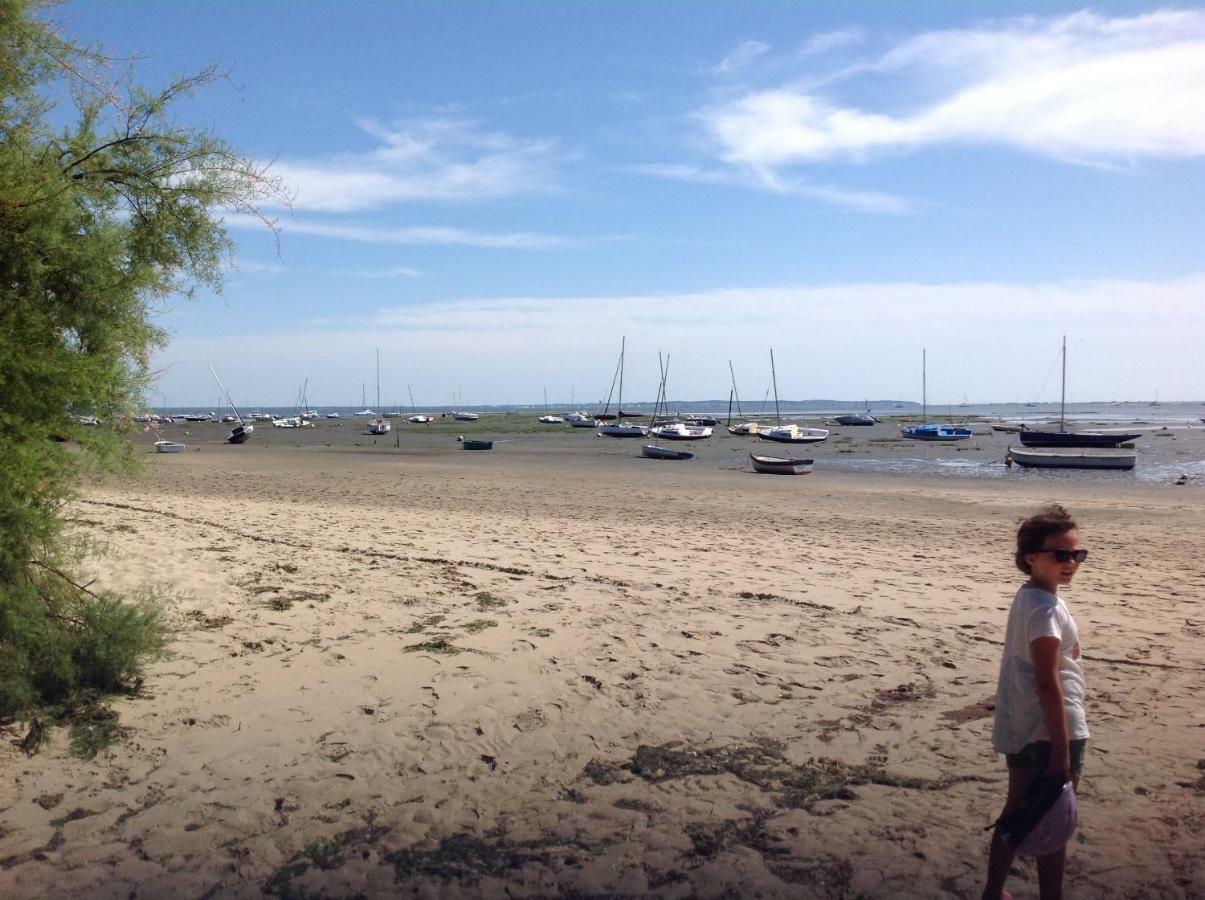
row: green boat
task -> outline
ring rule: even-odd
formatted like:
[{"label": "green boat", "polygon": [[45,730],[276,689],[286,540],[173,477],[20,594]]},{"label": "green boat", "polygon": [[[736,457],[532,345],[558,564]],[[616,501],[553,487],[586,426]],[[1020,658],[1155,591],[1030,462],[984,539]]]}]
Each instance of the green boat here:
[{"label": "green boat", "polygon": [[469,439],[463,439],[463,450],[491,450],[493,447],[493,440]]}]

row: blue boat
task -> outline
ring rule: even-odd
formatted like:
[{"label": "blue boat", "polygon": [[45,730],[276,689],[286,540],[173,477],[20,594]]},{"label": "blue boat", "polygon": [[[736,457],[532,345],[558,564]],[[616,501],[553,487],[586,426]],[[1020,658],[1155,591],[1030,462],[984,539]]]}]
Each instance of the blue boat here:
[{"label": "blue boat", "polygon": [[[904,437],[917,440],[947,442],[969,439],[973,434],[973,430],[966,426],[944,425],[937,423],[925,423],[901,428],[901,432]],[[927,418],[927,351],[922,349],[922,420]]]},{"label": "blue boat", "polygon": [[930,441],[943,441],[948,442],[969,439],[973,434],[973,430],[965,426],[943,425],[936,423],[928,423],[901,428],[903,437],[919,440]]}]

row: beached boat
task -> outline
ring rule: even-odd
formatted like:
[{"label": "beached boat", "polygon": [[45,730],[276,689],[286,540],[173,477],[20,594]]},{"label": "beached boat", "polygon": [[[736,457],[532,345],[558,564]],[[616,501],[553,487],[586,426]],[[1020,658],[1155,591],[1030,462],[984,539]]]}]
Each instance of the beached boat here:
[{"label": "beached boat", "polygon": [[750,457],[754,470],[759,473],[768,474],[800,475],[811,473],[814,463],[814,459],[787,458],[763,456],[750,453]]},{"label": "beached boat", "polygon": [[830,433],[828,429],[805,427],[801,427],[795,424],[782,425],[776,381],[776,370],[772,347],[770,352],[775,408],[777,424],[768,428],[762,425],[757,432],[759,439],[781,443],[816,443],[826,440]]},{"label": "beached boat", "polygon": [[1018,448],[1010,446],[1005,457],[1005,465],[1016,464],[1023,467],[1086,469],[1132,470],[1136,463],[1136,451],[1129,449],[1107,448]]},{"label": "beached boat", "polygon": [[186,445],[183,443],[164,440],[159,440],[154,443],[156,451],[160,453],[180,453],[186,451]]},{"label": "beached boat", "polygon": [[740,436],[755,435],[759,434],[760,430],[763,426],[759,423],[751,421],[727,427],[730,434]]},{"label": "beached boat", "polygon": [[669,440],[682,441],[709,439],[713,432],[712,428],[703,426],[696,426],[680,423],[673,423],[650,427],[649,433],[657,437]]},{"label": "beached boat", "polygon": [[414,414],[406,418],[406,421],[415,424],[428,424],[433,421],[433,417],[429,415],[419,414]]},{"label": "beached boat", "polygon": [[336,412],[330,412],[325,414],[325,418],[330,419],[336,419],[340,418],[340,413]]},{"label": "beached boat", "polygon": [[1064,335],[1061,348],[1062,366],[1059,426],[1058,432],[1031,430],[1022,430],[1018,438],[1024,447],[1051,448],[1116,448],[1141,436],[1143,432],[1106,431],[1098,430],[1071,432],[1066,431],[1065,410],[1066,376],[1066,338]]},{"label": "beached boat", "polygon": [[817,428],[802,428],[794,424],[788,424],[767,428],[763,427],[757,432],[757,436],[763,440],[781,443],[817,443],[826,440],[831,432],[827,429]]},{"label": "beached boat", "polygon": [[234,405],[227,390],[212,365],[207,363],[213,376],[218,384],[226,403],[228,403],[234,415],[221,416],[222,423],[234,423],[234,426],[226,438],[226,442],[235,445],[245,444],[255,430],[249,419],[245,420]]},{"label": "beached boat", "polygon": [[452,411],[450,415],[454,420],[463,421],[477,421],[479,418],[479,414],[461,411]]},{"label": "beached boat", "polygon": [[[377,416],[373,421],[368,423],[366,433],[371,435],[378,436],[388,434],[391,429],[391,424],[384,416]],[[376,348],[376,369],[375,373],[376,377],[375,385],[376,395],[376,406],[380,408],[380,371],[379,348]]]},{"label": "beached boat", "polygon": [[1010,423],[1005,422],[1001,423],[990,423],[991,430],[998,433],[1014,433],[1018,434],[1025,430],[1025,426],[1018,423]]},{"label": "beached boat", "polygon": [[689,460],[693,458],[694,454],[690,452],[656,446],[647,444],[642,446],[641,452],[644,457],[652,459],[664,460],[681,461]]},{"label": "beached boat", "polygon": [[563,424],[565,421],[565,417],[556,415],[544,415],[539,417],[538,421],[543,424]]},{"label": "beached boat", "polygon": [[463,439],[462,445],[464,450],[479,451],[488,450],[492,450],[494,441],[485,439]]},{"label": "beached boat", "polygon": [[595,417],[582,412],[577,412],[565,417],[567,423],[573,427],[578,428],[594,428],[599,424]]},{"label": "beached boat", "polygon": [[[619,388],[617,408],[619,409],[618,418],[612,423],[604,424],[599,427],[598,434],[604,436],[619,438],[642,437],[647,436],[649,427],[623,421],[622,400],[624,365],[626,346],[626,336],[621,341],[621,351],[618,366],[618,382]],[[603,414],[599,416],[599,420],[607,421],[605,409]]]},{"label": "beached boat", "polygon": [[926,422],[927,416],[927,351],[922,349],[922,423],[912,426],[901,427],[901,433],[906,438],[923,441],[950,442],[968,439],[973,435],[973,430],[966,426],[945,425]]},{"label": "beached boat", "polygon": [[696,427],[714,427],[718,425],[718,420],[715,416],[699,415],[693,415],[684,417],[684,421],[686,425]]},{"label": "beached boat", "polygon": [[[660,447],[656,442],[658,438],[667,437],[672,429],[676,435],[681,433],[673,429],[692,430],[705,430],[710,437],[711,428],[699,429],[689,429],[683,424],[657,426],[658,413],[664,410],[669,360],[667,355],[663,365],[659,354],[659,362],[661,377],[652,417],[654,426],[648,430],[654,437],[654,443],[643,445],[641,451],[643,457],[651,459],[671,461],[685,461],[693,458],[693,453]],[[671,439],[678,440],[691,438],[676,437]]]},{"label": "beached boat", "polygon": [[879,421],[868,412],[863,414],[842,414],[835,417],[834,420],[838,425],[845,426],[872,426]]}]

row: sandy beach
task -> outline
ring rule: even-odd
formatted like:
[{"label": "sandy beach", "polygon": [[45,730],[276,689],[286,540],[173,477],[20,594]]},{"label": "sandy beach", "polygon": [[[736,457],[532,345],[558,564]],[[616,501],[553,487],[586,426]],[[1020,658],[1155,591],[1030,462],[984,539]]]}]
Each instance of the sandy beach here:
[{"label": "sandy beach", "polygon": [[[33,758],[17,750],[18,728],[6,728],[0,752],[0,896],[124,897],[585,896],[978,897],[985,862],[986,834],[1004,796],[1005,766],[990,750],[991,702],[1008,604],[1021,577],[1010,562],[1015,521],[1045,501],[1060,500],[1077,516],[1091,558],[1065,596],[1080,626],[1087,668],[1091,743],[1067,882],[1072,898],[1185,898],[1205,896],[1205,618],[1205,509],[1201,487],[1089,479],[923,477],[826,469],[794,479],[743,472],[748,442],[717,438],[692,465],[639,460],[637,442],[593,440],[587,455],[565,452],[565,442],[516,440],[487,453],[463,453],[446,434],[401,441],[266,440],[234,448],[212,440],[180,455],[149,455],[142,475],[90,486],[72,514],[113,550],[91,573],[106,588],[154,583],[172,590],[173,656],[150,667],[141,694],[116,702],[129,735],[88,762],[72,758],[62,732]],[[1015,897],[1037,897],[1034,867],[1022,861],[1009,885]]]}]

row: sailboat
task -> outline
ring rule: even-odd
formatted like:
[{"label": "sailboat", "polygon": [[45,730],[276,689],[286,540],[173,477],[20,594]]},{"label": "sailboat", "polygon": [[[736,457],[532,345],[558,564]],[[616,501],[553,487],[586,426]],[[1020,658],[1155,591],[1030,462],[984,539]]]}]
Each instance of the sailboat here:
[{"label": "sailboat", "polygon": [[416,409],[411,388],[408,384],[407,386],[412,414],[406,418],[408,422],[418,424],[428,424],[433,421],[433,417],[425,414],[419,414]]},{"label": "sailboat", "polygon": [[872,426],[880,420],[871,415],[869,403],[867,399],[866,404],[866,411],[863,413],[854,413],[837,415],[834,420],[838,425],[845,426]]},{"label": "sailboat", "polygon": [[[668,426],[659,427],[654,424],[650,431],[654,436],[654,443],[643,445],[641,450],[642,456],[652,459],[672,461],[685,461],[693,458],[693,453],[660,447],[655,440],[659,437],[669,437],[665,430],[674,426]],[[660,366],[660,353],[659,364],[661,371],[661,380],[653,414],[653,422],[656,423],[659,411],[667,405],[666,388],[669,360],[667,355],[664,365]],[[710,436],[711,429],[707,427],[708,436]],[[683,439],[677,436],[673,439]],[[686,428],[680,425],[676,427]]]},{"label": "sailboat", "polygon": [[1059,430],[1055,432],[1045,431],[1021,430],[1019,439],[1024,447],[1047,447],[1114,448],[1140,437],[1143,432],[1118,432],[1092,431],[1070,432],[1066,430],[1065,412],[1066,376],[1066,336],[1062,342],[1062,385],[1061,389]]},{"label": "sailboat", "polygon": [[[367,425],[367,433],[374,435],[383,435],[388,433],[391,429],[391,423],[384,416],[379,416]],[[379,347],[376,351],[376,406],[380,409],[380,386]]]},{"label": "sailboat", "polygon": [[770,353],[777,425],[768,429],[762,428],[757,432],[759,439],[781,443],[813,443],[824,441],[829,435],[829,429],[802,427],[794,424],[782,425],[776,381],[776,372],[772,347]]},{"label": "sailboat", "polygon": [[544,412],[546,413],[538,418],[539,422],[545,424],[563,424],[565,421],[565,417],[561,415],[556,415],[548,413],[547,389],[545,386],[544,391]]},{"label": "sailboat", "polygon": [[[365,384],[362,383],[362,409],[354,414],[357,416],[375,416],[375,412],[366,406]],[[378,352],[378,359],[379,357],[379,350]]]},{"label": "sailboat", "polygon": [[225,440],[232,444],[241,444],[246,442],[254,431],[253,425],[249,422],[244,422],[243,418],[234,405],[229,393],[222,383],[211,364],[208,364],[212,374],[234,415],[235,425]]},{"label": "sailboat", "polygon": [[969,427],[926,422],[927,416],[927,351],[922,349],[922,423],[917,425],[902,427],[901,432],[904,437],[917,440],[947,442],[969,439],[974,431]]},{"label": "sailboat", "polygon": [[756,435],[762,426],[754,421],[746,421],[733,426],[731,422],[731,413],[732,399],[735,398],[739,420],[744,418],[740,407],[739,394],[737,390],[734,371],[731,360],[728,361],[732,385],[730,395],[727,429],[731,435]]},{"label": "sailboat", "polygon": [[[621,341],[621,350],[618,367],[618,381],[619,385],[618,406],[618,419],[612,424],[602,424],[597,434],[610,437],[642,437],[648,435],[648,427],[623,421],[622,401],[623,379],[626,348],[626,336]],[[605,418],[605,414],[599,417],[601,419]]]}]

